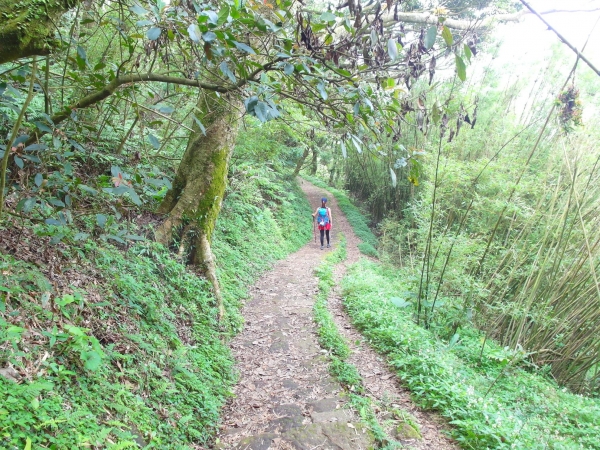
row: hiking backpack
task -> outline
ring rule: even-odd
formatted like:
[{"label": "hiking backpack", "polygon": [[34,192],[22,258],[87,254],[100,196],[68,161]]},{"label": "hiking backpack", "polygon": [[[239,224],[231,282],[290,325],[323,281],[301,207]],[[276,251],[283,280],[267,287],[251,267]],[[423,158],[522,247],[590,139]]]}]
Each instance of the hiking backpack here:
[{"label": "hiking backpack", "polygon": [[318,226],[324,226],[329,223],[329,217],[327,212],[327,208],[321,208],[323,207],[319,208],[317,214],[316,218]]}]

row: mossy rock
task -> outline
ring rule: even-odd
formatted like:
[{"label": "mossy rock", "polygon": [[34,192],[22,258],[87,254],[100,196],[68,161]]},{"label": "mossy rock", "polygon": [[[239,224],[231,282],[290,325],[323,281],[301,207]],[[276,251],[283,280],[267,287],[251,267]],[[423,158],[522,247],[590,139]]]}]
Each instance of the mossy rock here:
[{"label": "mossy rock", "polygon": [[396,427],[395,433],[398,440],[417,439],[422,439],[422,436],[419,430],[412,425],[406,422],[402,422],[401,424]]}]

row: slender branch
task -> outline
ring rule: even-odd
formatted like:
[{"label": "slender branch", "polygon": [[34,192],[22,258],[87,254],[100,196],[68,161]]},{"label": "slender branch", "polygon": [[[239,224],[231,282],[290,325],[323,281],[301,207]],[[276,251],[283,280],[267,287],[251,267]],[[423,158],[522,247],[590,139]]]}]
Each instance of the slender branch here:
[{"label": "slender branch", "polygon": [[17,119],[14,124],[12,132],[6,146],[1,164],[0,173],[0,220],[1,218],[5,200],[4,192],[6,184],[6,175],[8,159],[12,146],[12,144],[15,140],[29,104],[33,96],[33,89],[35,82],[35,78],[37,66],[37,60],[34,55],[30,83],[28,94]]},{"label": "slender branch", "polygon": [[556,34],[561,41],[577,54],[578,58],[584,61],[596,74],[600,76],[600,70],[595,67],[578,49],[569,42],[554,28],[542,17],[540,13],[536,12],[525,0],[520,0],[522,4],[530,10],[534,14],[552,31]]},{"label": "slender branch", "polygon": [[[443,23],[447,27],[452,29],[465,30],[480,29],[487,28],[498,22],[517,22],[525,15],[531,12],[541,18],[540,16],[554,13],[567,12],[591,12],[600,10],[600,7],[586,8],[574,11],[573,10],[555,9],[548,10],[538,13],[534,11],[523,1],[522,1],[531,11],[523,10],[516,13],[491,15],[477,21],[472,21],[456,19],[446,18]],[[388,12],[384,20],[384,25],[389,25],[395,23],[404,23],[427,24],[435,25],[439,24],[439,16],[427,12],[421,13],[416,13],[410,12],[397,14],[397,21],[394,21],[390,16],[392,12]]]}]

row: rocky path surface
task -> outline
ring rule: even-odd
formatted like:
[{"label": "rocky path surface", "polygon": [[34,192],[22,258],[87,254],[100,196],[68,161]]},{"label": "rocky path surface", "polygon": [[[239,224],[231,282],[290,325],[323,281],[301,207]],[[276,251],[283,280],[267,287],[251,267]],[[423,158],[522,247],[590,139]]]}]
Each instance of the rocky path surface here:
[{"label": "rocky path surface", "polygon": [[[370,434],[353,411],[345,407],[347,401],[342,388],[329,374],[327,354],[318,345],[312,309],[317,291],[317,279],[313,272],[319,261],[329,250],[319,250],[320,245],[312,242],[284,260],[279,262],[251,288],[251,297],[244,307],[245,328],[231,343],[241,380],[234,390],[235,396],[223,412],[224,422],[215,448],[252,450],[287,449],[312,450],[356,450],[373,448],[374,444]],[[402,439],[407,448],[424,449],[446,449],[457,448],[450,440],[440,433],[441,423],[436,417],[418,410],[410,400],[407,393],[397,383],[395,377],[372,350],[362,342],[362,338],[352,327],[342,308],[338,289],[329,303],[339,328],[348,339],[353,351],[351,361],[360,371],[368,391],[374,400],[394,403],[413,414],[421,429],[422,439]],[[338,233],[344,233],[347,239],[348,260],[336,268],[336,280],[341,279],[347,265],[358,260],[357,239],[334,199],[329,193],[304,181],[301,186],[315,209],[323,195],[328,196],[333,218],[332,243],[335,248]]]}]

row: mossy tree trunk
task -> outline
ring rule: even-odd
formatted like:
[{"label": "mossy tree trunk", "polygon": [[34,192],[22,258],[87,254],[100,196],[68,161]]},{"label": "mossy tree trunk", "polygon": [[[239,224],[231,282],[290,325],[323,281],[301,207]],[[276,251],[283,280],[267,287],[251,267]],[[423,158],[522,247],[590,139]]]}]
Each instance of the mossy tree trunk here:
[{"label": "mossy tree trunk", "polygon": [[328,184],[331,186],[335,185],[334,184],[334,179],[337,169],[338,171],[337,165],[338,167],[338,160],[334,155],[332,166],[330,173],[329,182]]},{"label": "mossy tree trunk", "polygon": [[55,25],[62,14],[78,4],[80,0],[0,0],[0,64],[21,58],[36,55],[44,55],[49,53],[52,47],[52,38],[54,33]]},{"label": "mossy tree trunk", "polygon": [[172,188],[167,194],[157,212],[168,216],[156,232],[156,239],[167,246],[172,242],[176,234],[180,233],[182,241],[188,240],[188,262],[199,267],[212,285],[219,309],[219,319],[224,317],[224,308],[219,285],[216,275],[216,267],[210,244],[216,221],[221,208],[226,186],[228,165],[238,131],[241,114],[239,101],[235,95],[227,96],[208,91],[203,91],[198,102],[198,109],[203,112],[200,119],[206,130],[206,136],[195,122],[183,157],[174,179]]},{"label": "mossy tree trunk", "polygon": [[318,159],[319,153],[316,147],[313,147],[312,152],[312,159],[311,166],[310,175],[315,176],[317,172],[318,168]]},{"label": "mossy tree trunk", "polygon": [[306,147],[301,157],[298,161],[295,169],[293,173],[293,178],[294,178],[299,175],[299,173],[303,166],[305,161],[308,156],[310,152],[310,148]]}]

